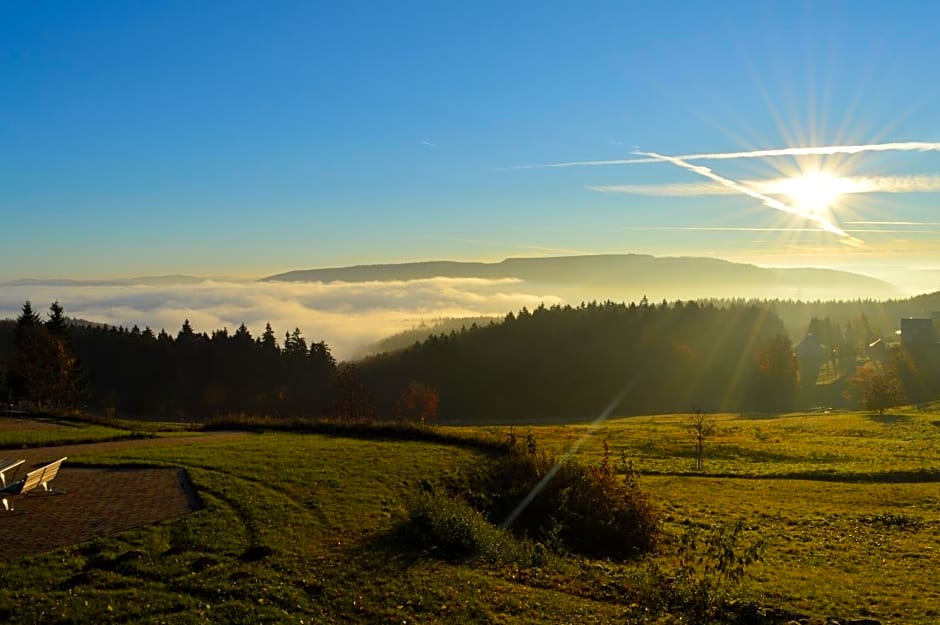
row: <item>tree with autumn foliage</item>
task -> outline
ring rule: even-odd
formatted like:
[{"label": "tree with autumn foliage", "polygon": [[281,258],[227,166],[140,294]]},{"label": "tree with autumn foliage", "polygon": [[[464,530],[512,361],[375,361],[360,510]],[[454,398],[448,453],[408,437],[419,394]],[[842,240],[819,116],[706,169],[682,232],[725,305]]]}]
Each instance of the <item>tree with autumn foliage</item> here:
[{"label": "tree with autumn foliage", "polygon": [[411,381],[399,396],[395,406],[394,415],[397,420],[425,424],[432,423],[437,420],[440,400],[438,392],[433,388],[418,381]]},{"label": "tree with autumn foliage", "polygon": [[847,388],[845,392],[846,398],[857,403],[859,407],[866,410],[875,411],[884,416],[886,409],[903,404],[905,400],[905,394],[900,380],[895,370],[890,366],[871,365],[860,368],[856,375],[849,379]]},{"label": "tree with autumn foliage", "polygon": [[76,405],[81,395],[78,361],[71,347],[62,308],[56,301],[50,308],[49,320],[43,323],[39,315],[33,311],[31,304],[28,300],[23,306],[14,331],[14,341],[15,349],[9,374],[11,389],[15,398],[30,402],[38,408],[70,408]]}]

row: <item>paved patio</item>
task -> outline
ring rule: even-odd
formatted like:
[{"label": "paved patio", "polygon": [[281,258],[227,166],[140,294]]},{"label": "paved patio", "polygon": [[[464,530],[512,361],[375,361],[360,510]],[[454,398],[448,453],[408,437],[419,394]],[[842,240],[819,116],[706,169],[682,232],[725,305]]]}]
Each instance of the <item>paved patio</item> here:
[{"label": "paved patio", "polygon": [[69,463],[85,454],[138,447],[193,444],[246,435],[241,433],[221,433],[202,436],[135,440],[29,449],[0,450],[0,457],[27,460],[13,478],[18,479],[32,468],[68,455],[59,473],[50,486],[67,492],[63,494],[46,494],[40,489],[33,494],[11,497],[15,512],[5,513],[0,505],[0,530],[5,538],[0,543],[0,560],[9,560],[59,548],[184,515],[196,509],[197,500],[185,471],[173,468],[85,468]]}]

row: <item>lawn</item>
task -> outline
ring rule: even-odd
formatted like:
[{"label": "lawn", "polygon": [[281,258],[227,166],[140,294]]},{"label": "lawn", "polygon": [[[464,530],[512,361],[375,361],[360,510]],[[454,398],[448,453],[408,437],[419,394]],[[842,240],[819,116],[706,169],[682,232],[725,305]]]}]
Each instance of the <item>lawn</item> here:
[{"label": "lawn", "polygon": [[[905,410],[884,415],[856,412],[825,414],[795,414],[771,417],[724,414],[709,416],[716,430],[705,441],[705,472],[709,474],[763,477],[805,477],[813,479],[895,481],[940,481],[940,413]],[[695,448],[688,415],[649,416],[608,420],[597,428],[584,424],[514,428],[519,437],[530,431],[542,445],[558,452],[577,447],[575,456],[587,460],[600,460],[605,440],[615,461],[631,462],[636,470],[647,474],[691,472],[694,467]],[[509,427],[487,427],[476,430],[491,436],[506,436]]]},{"label": "lawn", "polygon": [[[479,450],[438,443],[356,439],[298,433],[267,433],[234,440],[130,449],[76,459],[85,463],[162,465],[187,468],[205,507],[183,518],[0,566],[0,622],[284,623],[370,622],[375,623],[673,623],[681,616],[646,611],[641,601],[646,563],[619,564],[573,557],[555,558],[541,568],[443,561],[399,542],[394,531],[412,497],[446,477],[461,474],[483,457]],[[759,603],[818,618],[872,616],[887,625],[936,623],[940,614],[940,597],[934,584],[940,557],[940,488],[931,478],[940,468],[937,414],[910,412],[884,419],[861,414],[785,416],[766,420],[722,415],[705,447],[706,474],[692,474],[692,445],[681,415],[613,420],[587,438],[586,426],[532,428],[541,445],[560,450],[577,440],[583,443],[576,455],[591,462],[599,458],[606,438],[615,462],[632,462],[662,513],[667,540],[656,559],[663,568],[671,567],[677,538],[690,527],[744,519],[750,535],[768,539],[763,563],[751,567],[748,587],[735,592]],[[779,479],[785,474],[801,474],[803,479]],[[805,479],[823,473],[827,480]]]},{"label": "lawn", "polygon": [[[714,415],[715,432],[705,441],[705,471],[693,471],[695,448],[688,415],[677,415],[613,419],[596,428],[585,424],[515,428],[517,436],[531,432],[542,445],[560,453],[575,448],[573,456],[592,463],[600,460],[606,440],[612,461],[640,472],[642,481],[662,509],[668,533],[677,537],[687,525],[729,522],[742,518],[750,528],[769,539],[764,563],[753,567],[752,591],[767,598],[768,603],[815,615],[875,614],[885,623],[934,623],[940,620],[940,593],[933,582],[940,562],[940,413],[907,409],[883,415],[858,412],[831,414],[798,414],[769,417]],[[505,435],[507,428],[480,428],[490,436]]]},{"label": "lawn", "polygon": [[32,418],[14,418],[0,417],[0,449],[96,442],[132,437],[143,435],[128,428],[112,425],[105,425],[52,417]]},{"label": "lawn", "polygon": [[378,442],[293,434],[265,434],[237,442],[144,449],[82,458],[87,462],[163,464],[186,467],[207,507],[185,518],[2,566],[0,580],[6,592],[0,598],[0,621],[27,623],[49,618],[76,623],[125,622],[165,623],[352,622],[550,622],[584,616],[591,622],[608,622],[624,611],[624,607],[518,583],[514,568],[451,564],[423,557],[397,544],[389,531],[422,480],[465,469],[480,453],[449,446],[407,442]]}]

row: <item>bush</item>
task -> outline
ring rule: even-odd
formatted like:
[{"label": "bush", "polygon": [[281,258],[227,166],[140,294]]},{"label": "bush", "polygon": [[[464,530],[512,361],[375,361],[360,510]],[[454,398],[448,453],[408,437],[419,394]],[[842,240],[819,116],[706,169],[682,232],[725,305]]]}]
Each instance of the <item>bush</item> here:
[{"label": "bush", "polygon": [[859,517],[859,522],[868,525],[882,529],[919,529],[924,523],[917,518],[906,514],[900,513],[898,514],[885,512],[874,515],[867,515]]},{"label": "bush", "polygon": [[747,569],[762,558],[765,540],[747,532],[742,520],[729,524],[720,524],[704,528],[695,526],[690,527],[678,539],[675,564],[669,569],[663,569],[653,561],[648,562],[647,575],[648,603],[661,609],[682,611],[688,615],[692,623],[710,623],[721,621],[720,615],[741,601],[734,596],[746,577]]},{"label": "bush", "polygon": [[464,560],[478,558],[495,563],[515,563],[525,565],[539,564],[541,551],[517,540],[506,530],[493,526],[482,515],[460,499],[444,495],[426,494],[416,499],[411,506],[407,520],[402,529],[405,538],[423,548],[432,550],[436,556],[450,560]]},{"label": "bush", "polygon": [[473,504],[507,527],[555,549],[567,549],[584,555],[617,559],[628,559],[654,550],[660,534],[658,516],[647,496],[640,488],[633,473],[621,479],[611,466],[606,448],[604,457],[598,465],[590,466],[571,460],[561,461],[538,449],[530,434],[522,445],[512,436],[505,453],[494,461],[477,477],[475,486],[467,494]]}]

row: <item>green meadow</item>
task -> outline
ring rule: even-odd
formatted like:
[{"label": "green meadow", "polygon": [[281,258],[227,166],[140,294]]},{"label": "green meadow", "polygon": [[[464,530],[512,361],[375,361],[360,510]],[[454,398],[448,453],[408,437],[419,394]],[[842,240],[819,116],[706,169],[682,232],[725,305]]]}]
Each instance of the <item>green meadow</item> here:
[{"label": "green meadow", "polygon": [[0,449],[23,447],[37,447],[78,443],[101,442],[143,436],[147,434],[117,425],[105,425],[50,417],[41,419],[3,419],[0,428]]},{"label": "green meadow", "polygon": [[[883,415],[860,412],[796,414],[776,416],[720,414],[706,416],[715,428],[705,443],[705,473],[747,477],[784,477],[839,480],[908,481],[940,479],[940,412],[932,410],[899,410]],[[584,424],[514,428],[519,435],[531,431],[541,443],[560,453],[577,447],[576,457],[591,461],[600,460],[605,440],[613,457],[633,463],[634,469],[642,473],[677,473],[693,471],[695,448],[689,427],[690,415],[661,415],[610,420],[597,427]],[[506,426],[476,429],[490,436],[501,436],[510,430]]]},{"label": "green meadow", "polygon": [[[935,585],[940,552],[940,413],[911,410],[881,416],[864,413],[786,415],[770,418],[718,414],[704,445],[705,471],[694,472],[694,447],[686,415],[613,419],[597,427],[585,425],[514,427],[517,437],[532,433],[539,446],[590,463],[601,462],[607,442],[609,459],[619,470],[633,470],[659,510],[664,536],[659,552],[638,561],[614,562],[558,553],[535,564],[443,559],[431,548],[413,546],[398,532],[411,503],[422,491],[459,478],[486,459],[486,451],[467,444],[270,431],[231,440],[125,449],[83,456],[77,461],[97,465],[155,465],[186,468],[204,507],[181,518],[0,565],[0,619],[4,622],[109,623],[658,623],[695,622],[681,606],[660,606],[652,570],[674,571],[681,538],[691,530],[742,521],[745,540],[763,539],[762,561],[749,566],[741,584],[728,587],[728,604],[751,607],[737,612],[738,622],[782,622],[798,617],[817,623],[867,617],[885,624],[932,624],[940,620],[940,593]],[[508,435],[508,428],[454,428],[456,433],[498,440]]]}]

